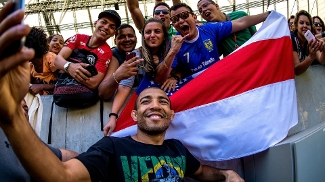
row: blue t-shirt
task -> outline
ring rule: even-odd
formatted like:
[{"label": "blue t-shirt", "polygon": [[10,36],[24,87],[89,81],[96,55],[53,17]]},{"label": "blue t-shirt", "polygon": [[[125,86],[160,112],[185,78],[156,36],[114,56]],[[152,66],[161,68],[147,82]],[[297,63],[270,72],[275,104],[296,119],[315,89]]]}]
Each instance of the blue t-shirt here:
[{"label": "blue t-shirt", "polygon": [[205,24],[199,27],[197,27],[198,31],[198,36],[194,39],[190,41],[185,40],[182,45],[181,49],[176,55],[174,60],[174,64],[177,64],[177,67],[182,70],[186,70],[185,73],[193,74],[198,72],[207,68],[219,60],[218,46],[217,43],[223,39],[231,34],[232,28],[232,23],[229,21],[225,22],[213,22]]}]

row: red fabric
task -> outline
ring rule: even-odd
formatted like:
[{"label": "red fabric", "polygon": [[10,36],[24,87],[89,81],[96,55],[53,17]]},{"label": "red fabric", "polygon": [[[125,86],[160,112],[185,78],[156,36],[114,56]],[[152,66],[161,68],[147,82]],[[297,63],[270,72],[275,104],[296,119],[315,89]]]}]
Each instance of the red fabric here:
[{"label": "red fabric", "polygon": [[[292,55],[292,49],[290,37],[285,37],[277,39],[272,39],[256,42],[244,47],[216,63],[182,88],[174,94],[171,98],[172,105],[175,112],[181,111],[229,97],[266,85],[294,78],[294,63]],[[287,62],[287,65],[280,62],[284,60],[293,60]],[[281,50],[282,47],[289,47],[286,51]],[[272,76],[265,77],[264,74],[272,74]],[[272,44],[278,46],[269,46]],[[253,50],[257,54],[252,53]],[[280,74],[275,74],[279,72]]]}]

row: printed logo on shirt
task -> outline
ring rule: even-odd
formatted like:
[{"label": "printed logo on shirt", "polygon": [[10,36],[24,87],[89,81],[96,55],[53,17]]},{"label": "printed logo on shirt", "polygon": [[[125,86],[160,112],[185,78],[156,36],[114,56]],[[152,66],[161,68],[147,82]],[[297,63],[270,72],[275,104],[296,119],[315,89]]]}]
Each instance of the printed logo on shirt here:
[{"label": "printed logo on shirt", "polygon": [[80,41],[80,45],[85,46],[86,46],[86,43],[82,41]]},{"label": "printed logo on shirt", "polygon": [[157,158],[156,156],[129,156],[131,157],[124,156],[120,157],[122,165],[125,181],[148,181],[153,182],[164,181],[183,181],[184,175],[185,175],[186,161],[185,156],[180,156],[175,158],[168,156],[162,156]]},{"label": "printed logo on shirt", "polygon": [[104,50],[100,48],[97,49],[99,53],[104,54]]},{"label": "printed logo on shirt", "polygon": [[90,64],[93,65],[95,64],[96,60],[96,58],[92,55],[87,55],[87,59]]},{"label": "printed logo on shirt", "polygon": [[210,52],[213,51],[213,44],[211,40],[209,39],[205,40],[204,39],[204,44],[206,49]]},{"label": "printed logo on shirt", "polygon": [[69,39],[65,44],[66,46],[69,42],[74,43],[76,40],[76,35],[73,36],[69,38]]}]

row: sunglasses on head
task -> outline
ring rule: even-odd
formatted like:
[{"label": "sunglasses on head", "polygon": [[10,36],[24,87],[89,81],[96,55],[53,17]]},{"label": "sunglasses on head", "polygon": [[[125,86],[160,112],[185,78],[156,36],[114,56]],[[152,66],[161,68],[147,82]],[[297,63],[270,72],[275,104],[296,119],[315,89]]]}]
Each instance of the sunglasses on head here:
[{"label": "sunglasses on head", "polygon": [[184,11],[186,12],[181,12],[181,13],[174,16],[170,18],[171,22],[174,23],[178,22],[180,17],[181,18],[184,20],[188,18],[190,14],[193,14],[188,11]]},{"label": "sunglasses on head", "polygon": [[317,27],[321,27],[322,25],[322,24],[318,22],[314,22],[314,25]]},{"label": "sunglasses on head", "polygon": [[164,15],[169,14],[169,10],[165,9],[161,10],[154,10],[154,14],[156,15],[160,15],[161,11]]}]

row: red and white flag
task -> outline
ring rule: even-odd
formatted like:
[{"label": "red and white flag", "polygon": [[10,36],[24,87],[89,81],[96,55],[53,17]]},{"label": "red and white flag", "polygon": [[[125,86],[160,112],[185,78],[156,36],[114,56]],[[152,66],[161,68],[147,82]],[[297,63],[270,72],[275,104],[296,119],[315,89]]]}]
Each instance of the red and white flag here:
[{"label": "red and white flag", "polygon": [[[173,109],[176,113],[175,117],[167,131],[166,138],[175,138],[181,141],[190,151],[196,157],[201,161],[220,161],[238,158],[260,152],[276,144],[286,137],[290,128],[297,124],[298,120],[296,94],[294,76],[294,66],[291,41],[286,19],[283,15],[273,11],[256,34],[251,39],[230,55],[221,60],[210,67],[180,89],[170,97]],[[136,96],[134,95],[126,106],[119,119],[115,132],[112,136],[121,136],[132,135],[136,133],[136,123],[132,121],[130,115]]]}]

